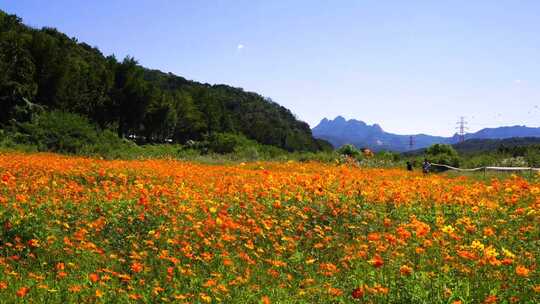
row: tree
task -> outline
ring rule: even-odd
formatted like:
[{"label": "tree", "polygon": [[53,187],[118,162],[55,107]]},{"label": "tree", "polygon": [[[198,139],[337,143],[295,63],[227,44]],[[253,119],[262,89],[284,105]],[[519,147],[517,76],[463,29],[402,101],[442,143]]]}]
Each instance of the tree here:
[{"label": "tree", "polygon": [[176,106],[176,115],[177,121],[175,127],[173,136],[176,141],[183,143],[189,140],[198,140],[202,138],[202,134],[207,128],[206,122],[203,118],[203,113],[198,110],[193,101],[193,98],[188,94],[184,92],[174,92],[174,98]]},{"label": "tree", "polygon": [[459,166],[459,156],[457,152],[451,145],[443,144],[434,144],[426,149],[426,158],[431,162],[457,167]]},{"label": "tree", "polygon": [[132,57],[126,57],[121,64],[117,65],[115,76],[115,84],[113,93],[115,118],[118,120],[118,132],[119,136],[134,135],[138,134],[144,117],[147,106],[151,97],[151,92],[147,83],[143,77],[143,71],[136,60]]},{"label": "tree", "polygon": [[28,35],[19,35],[13,31],[0,33],[0,64],[2,67],[2,77],[0,77],[0,123],[5,123],[12,117],[14,108],[17,104],[21,104],[28,100],[32,100],[36,93],[37,86],[34,81],[35,69],[31,55],[27,50],[26,45],[31,37]]},{"label": "tree", "polygon": [[152,92],[149,105],[144,118],[144,126],[146,138],[149,141],[163,142],[172,137],[177,121],[177,112],[174,104],[174,100],[170,94],[161,92],[154,88]]},{"label": "tree", "polygon": [[27,120],[33,115],[32,108],[44,109],[48,111],[60,110],[75,113],[88,119],[102,128],[112,128],[121,137],[132,135],[147,142],[161,142],[167,138],[182,143],[190,139],[199,140],[216,133],[230,133],[239,134],[263,144],[272,145],[291,151],[317,151],[329,147],[314,138],[308,125],[300,121],[288,110],[270,99],[255,93],[224,85],[212,85],[195,82],[172,74],[143,68],[133,57],[127,57],[119,63],[114,56],[105,57],[98,49],[69,37],[53,28],[33,29],[22,24],[20,18],[0,12],[0,100],[0,125],[14,119],[22,121]]}]

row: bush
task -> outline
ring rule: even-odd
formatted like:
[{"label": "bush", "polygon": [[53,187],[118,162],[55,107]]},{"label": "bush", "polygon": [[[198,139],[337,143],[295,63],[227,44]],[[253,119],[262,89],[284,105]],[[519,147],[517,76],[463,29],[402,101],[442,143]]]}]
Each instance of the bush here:
[{"label": "bush", "polygon": [[496,154],[484,152],[484,153],[479,154],[475,155],[467,155],[467,157],[463,157],[460,161],[460,165],[461,165],[467,168],[473,168],[489,166],[494,166],[497,162],[498,158]]},{"label": "bush", "polygon": [[350,144],[346,144],[339,148],[337,151],[338,154],[346,156],[357,159],[361,159],[362,157],[362,152],[357,149],[352,145]]},{"label": "bush", "polygon": [[529,164],[527,164],[527,160],[523,157],[521,156],[517,156],[519,157],[511,157],[500,160],[496,165],[498,166],[505,167],[525,167]]},{"label": "bush", "polygon": [[[459,167],[459,156],[456,150],[452,146],[445,144],[435,144],[426,149],[425,156],[430,162],[435,163],[447,165],[455,167]],[[432,169],[436,171],[438,170],[440,171],[445,169],[438,167],[432,167]]]},{"label": "bush", "polygon": [[30,122],[19,124],[19,128],[24,137],[19,140],[25,141],[30,144],[36,145],[40,151],[48,151],[64,153],[80,153],[85,145],[97,144],[99,137],[96,128],[85,118],[75,114],[57,111],[52,112],[44,112],[32,118]]},{"label": "bush", "polygon": [[538,147],[530,147],[527,151],[525,157],[525,158],[529,166],[534,167],[540,167],[540,151]]},{"label": "bush", "polygon": [[399,162],[401,159],[401,155],[398,153],[390,151],[382,151],[377,153],[376,153],[375,157],[378,159],[386,161],[395,162]]},{"label": "bush", "polygon": [[125,149],[135,144],[118,138],[115,133],[108,130],[101,131],[87,119],[76,114],[58,111],[43,112],[33,117],[31,121],[23,123],[16,123],[13,128],[10,138],[17,144],[34,146],[39,151],[46,151],[71,154],[100,155],[105,155],[113,151]]},{"label": "bush", "polygon": [[209,151],[212,152],[221,154],[234,153],[238,147],[247,142],[247,140],[244,136],[230,133],[214,133],[207,138],[207,146]]}]

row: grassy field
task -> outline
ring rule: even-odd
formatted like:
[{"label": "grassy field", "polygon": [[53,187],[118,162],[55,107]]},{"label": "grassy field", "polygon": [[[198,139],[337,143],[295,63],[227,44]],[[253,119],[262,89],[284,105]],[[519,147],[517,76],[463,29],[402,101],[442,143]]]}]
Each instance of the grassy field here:
[{"label": "grassy field", "polygon": [[168,160],[110,161],[46,154],[2,153],[0,158],[0,298],[2,303],[22,302],[33,303],[458,303],[539,303],[540,298],[540,180],[536,177],[525,178],[509,175],[503,180],[416,173],[395,169],[363,169],[348,165],[288,162],[267,162],[215,165]]}]

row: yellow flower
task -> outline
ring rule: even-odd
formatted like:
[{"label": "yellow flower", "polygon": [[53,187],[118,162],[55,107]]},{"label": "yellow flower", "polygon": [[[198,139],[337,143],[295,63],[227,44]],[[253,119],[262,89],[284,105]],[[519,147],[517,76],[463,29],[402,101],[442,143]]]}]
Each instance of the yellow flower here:
[{"label": "yellow flower", "polygon": [[448,234],[452,234],[455,230],[451,225],[447,225],[443,227],[442,230],[443,232]]},{"label": "yellow flower", "polygon": [[484,255],[488,258],[494,258],[498,256],[499,254],[495,248],[491,246],[490,246],[484,250]]},{"label": "yellow flower", "polygon": [[503,247],[502,250],[503,253],[506,257],[514,259],[512,258],[515,258],[515,256],[512,252],[508,250]]},{"label": "yellow flower", "polygon": [[103,297],[104,293],[100,290],[98,288],[95,292],[95,296],[99,298]]},{"label": "yellow flower", "polygon": [[212,298],[209,296],[203,293],[203,294],[200,295],[201,299],[205,302],[207,303],[211,303],[212,302]]},{"label": "yellow flower", "polygon": [[484,246],[480,241],[475,240],[475,242],[474,240],[470,246],[472,249],[480,250],[480,251],[484,250]]}]

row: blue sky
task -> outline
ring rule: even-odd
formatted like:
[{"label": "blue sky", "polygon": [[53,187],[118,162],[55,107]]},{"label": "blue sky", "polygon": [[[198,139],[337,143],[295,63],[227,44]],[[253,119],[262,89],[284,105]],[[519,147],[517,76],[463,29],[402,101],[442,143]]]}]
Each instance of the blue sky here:
[{"label": "blue sky", "polygon": [[344,1],[302,0],[289,1],[241,0],[146,1],[108,0],[77,1],[67,0],[1,0],[0,9],[19,15],[25,23],[35,27],[52,26],[91,45],[98,46],[104,54],[115,54],[119,59],[131,54],[144,66],[170,72],[202,82],[228,84],[260,93],[291,109],[299,118],[314,126],[324,117],[332,118],[338,115],[380,124],[387,131],[405,134],[421,132],[438,135],[452,135],[459,116],[466,116],[471,132],[484,127],[523,124],[540,127],[540,1],[469,1]]}]

